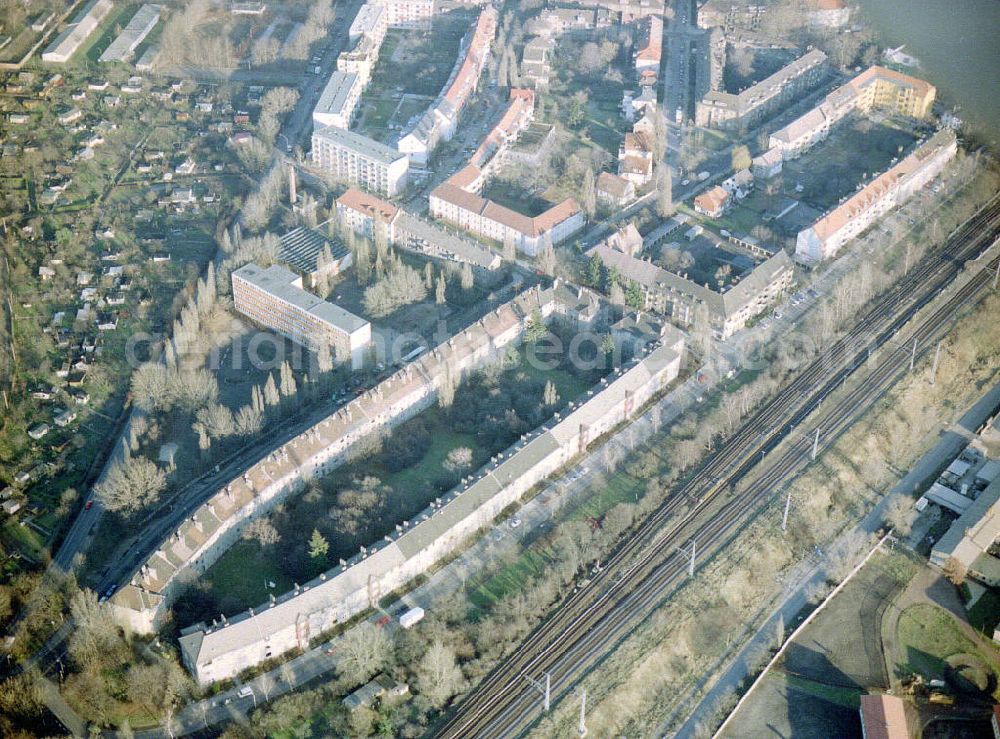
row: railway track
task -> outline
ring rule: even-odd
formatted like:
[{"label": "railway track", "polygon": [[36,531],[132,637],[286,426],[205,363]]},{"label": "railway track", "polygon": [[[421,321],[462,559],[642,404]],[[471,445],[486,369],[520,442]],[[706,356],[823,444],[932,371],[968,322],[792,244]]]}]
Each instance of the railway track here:
[{"label": "railway track", "polygon": [[[919,324],[905,346],[893,345],[894,335],[947,286],[970,260],[978,258],[1000,231],[1000,199],[998,195],[951,235],[944,246],[930,254],[872,304],[845,336],[833,344],[742,425],[691,478],[680,485],[613,553],[589,586],[572,594],[524,640],[515,653],[493,671],[436,732],[441,737],[517,736],[538,714],[539,697],[525,680],[550,674],[553,697],[565,693],[585,671],[648,616],[687,573],[687,557],[677,555],[677,546],[692,540],[702,542],[710,555],[772,495],[775,487],[809,462],[813,440],[799,436],[744,490],[733,494],[733,486],[747,475],[856,370],[868,362],[872,351],[890,346],[882,361],[860,384],[823,411],[819,426],[826,445],[894,381],[900,371],[950,325],[956,312],[978,295],[991,279],[995,259]],[[719,494],[730,495],[721,515],[698,522]]]}]

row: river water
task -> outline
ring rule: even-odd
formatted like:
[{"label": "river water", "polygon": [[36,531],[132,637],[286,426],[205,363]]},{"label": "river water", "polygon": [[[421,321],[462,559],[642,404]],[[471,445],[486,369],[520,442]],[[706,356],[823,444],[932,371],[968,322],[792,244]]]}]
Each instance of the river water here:
[{"label": "river water", "polygon": [[937,85],[939,99],[948,105],[958,106],[957,115],[976,128],[982,139],[996,146],[1000,143],[1000,0],[858,0],[863,16],[880,33],[883,46],[894,48],[905,44],[904,52],[917,57],[922,65],[913,73]]}]

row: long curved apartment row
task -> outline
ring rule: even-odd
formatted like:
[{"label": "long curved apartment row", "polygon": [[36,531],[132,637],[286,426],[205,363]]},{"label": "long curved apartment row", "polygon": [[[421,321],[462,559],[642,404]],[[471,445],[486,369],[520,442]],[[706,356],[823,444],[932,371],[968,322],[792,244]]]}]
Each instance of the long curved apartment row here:
[{"label": "long curved apartment row", "polygon": [[443,381],[463,374],[482,365],[503,348],[520,340],[532,314],[536,312],[546,321],[555,309],[554,288],[527,290],[409,364],[257,462],[219,490],[171,533],[135,572],[128,583],[116,591],[108,602],[116,621],[137,633],[152,633],[161,626],[168,608],[181,590],[209,568],[238,539],[245,526],[294,493],[301,491],[312,477],[325,475],[345,461],[353,445],[374,433],[389,430],[433,403]]},{"label": "long curved apartment row", "polygon": [[586,449],[595,440],[636,415],[641,407],[679,375],[685,341],[681,333],[670,331],[664,341],[652,345],[641,358],[607,378],[580,403],[572,405],[567,416],[558,415],[523,438],[446,495],[432,502],[415,520],[402,522],[394,532],[347,561],[292,591],[238,615],[184,629],[179,643],[185,665],[203,686],[238,675],[242,671],[295,649],[307,649],[312,638],[370,608],[377,607],[380,597],[405,586],[455,551],[531,488]]}]

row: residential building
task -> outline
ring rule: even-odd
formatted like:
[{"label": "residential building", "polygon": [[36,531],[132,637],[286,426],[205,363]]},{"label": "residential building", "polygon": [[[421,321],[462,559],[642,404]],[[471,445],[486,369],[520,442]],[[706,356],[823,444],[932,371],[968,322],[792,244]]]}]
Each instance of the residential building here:
[{"label": "residential building", "polygon": [[703,325],[710,329],[719,339],[725,339],[746,326],[749,321],[769,308],[792,285],[793,263],[783,249],[758,265],[738,282],[721,292],[606,245],[600,244],[589,253],[596,254],[607,267],[613,269],[625,280],[638,286],[644,297],[644,308],[665,315],[682,328]]},{"label": "residential building", "polygon": [[833,126],[853,111],[867,113],[876,108],[890,113],[923,119],[931,112],[937,88],[923,80],[878,66],[872,66],[830,93],[815,107],[770,136],[769,146],[781,152],[783,159],[795,158],[826,137]]},{"label": "residential building", "polygon": [[640,188],[652,181],[654,174],[653,149],[653,137],[647,134],[631,132],[626,133],[618,152],[618,175],[634,184],[636,188]]},{"label": "residential building", "polygon": [[784,160],[779,149],[771,148],[765,152],[758,156],[753,158],[751,170],[752,174],[757,178],[768,179],[781,173]]},{"label": "residential building", "polygon": [[806,263],[814,263],[834,257],[845,244],[870,226],[891,209],[901,204],[940,173],[958,150],[954,132],[950,129],[942,129],[913,152],[821,218],[808,228],[798,233],[796,243],[796,258]]},{"label": "residential building", "polygon": [[806,3],[808,24],[814,28],[821,28],[832,29],[845,27],[850,22],[851,8],[844,0],[810,0]]},{"label": "residential building", "polygon": [[534,217],[527,216],[466,190],[445,182],[430,194],[430,212],[434,217],[450,222],[479,236],[501,243],[512,241],[518,250],[530,256],[535,256],[548,244],[556,245],[573,235],[585,225],[585,216],[575,201],[569,198]]},{"label": "residential building", "polygon": [[485,170],[487,178],[503,160],[507,151],[520,137],[523,132],[531,125],[534,115],[535,94],[532,90],[513,88],[509,94],[510,104],[495,126],[491,129],[470,158],[470,163]]},{"label": "residential building", "polygon": [[726,191],[730,197],[736,200],[742,200],[752,191],[754,184],[754,177],[750,169],[743,169],[735,173],[721,182],[722,189]]},{"label": "residential building", "polygon": [[127,25],[99,57],[99,62],[124,62],[131,58],[136,49],[143,41],[158,23],[161,12],[161,5],[145,4],[135,13]]},{"label": "residential building", "polygon": [[631,223],[615,232],[605,240],[605,244],[609,247],[617,250],[632,257],[636,257],[643,249],[643,239],[635,225]]},{"label": "residential building", "polygon": [[460,263],[467,263],[477,268],[487,271],[494,271],[503,264],[500,255],[483,245],[471,240],[456,235],[436,225],[402,210],[393,225],[392,241],[399,248],[434,258]]},{"label": "residential building", "polygon": [[420,29],[429,28],[436,9],[434,0],[370,0],[375,4],[381,5],[385,9],[387,26],[391,27]]},{"label": "residential building", "polygon": [[863,739],[909,739],[910,735],[908,730],[904,704],[901,698],[892,695],[882,694],[864,695],[860,697],[860,711]]},{"label": "residential building", "polygon": [[230,4],[230,14],[237,15],[260,16],[266,12],[267,7],[265,3],[261,2],[254,2],[234,2]]},{"label": "residential building", "polygon": [[341,72],[352,72],[357,74],[363,87],[370,81],[372,72],[378,59],[378,50],[363,39],[355,48],[339,53],[337,60],[337,70]]},{"label": "residential building", "polygon": [[42,61],[52,63],[66,63],[97,28],[103,20],[111,11],[113,7],[113,0],[89,0],[75,15],[63,31],[58,34],[42,53]]},{"label": "residential building", "polygon": [[302,277],[277,264],[265,269],[250,263],[232,272],[232,289],[235,309],[255,322],[313,350],[324,344],[330,345],[338,362],[350,361],[353,368],[361,368],[364,351],[371,341],[371,327],[367,321],[303,289]]},{"label": "residential building", "polygon": [[551,81],[551,67],[549,56],[555,47],[555,43],[553,39],[544,36],[540,36],[532,39],[526,43],[523,50],[521,66],[521,76],[529,81],[537,89],[546,89]]},{"label": "residential building", "polygon": [[451,222],[481,237],[505,243],[512,242],[521,252],[534,256],[547,244],[557,245],[584,226],[585,216],[575,201],[567,199],[534,218],[527,216],[480,196],[482,188],[503,161],[507,150],[531,122],[534,109],[534,94],[531,90],[513,89],[510,94],[510,104],[498,123],[484,139],[470,159],[470,163],[432,191],[430,195],[430,211],[432,216]]},{"label": "residential building", "polygon": [[573,7],[557,7],[545,8],[533,22],[533,27],[536,32],[545,35],[556,37],[568,31],[592,30],[598,26],[598,11],[594,9],[588,9]]},{"label": "residential building", "polygon": [[358,74],[353,72],[334,71],[321,93],[313,110],[312,116],[314,127],[333,126],[346,129],[350,127],[356,108],[361,96],[364,86]]},{"label": "residential building", "polygon": [[623,206],[635,200],[636,196],[635,186],[633,182],[618,175],[608,172],[601,172],[596,179],[596,195],[598,199],[612,205]]},{"label": "residential building", "polygon": [[492,271],[500,267],[502,262],[501,258],[487,247],[467,239],[462,238],[370,194],[351,188],[336,200],[337,216],[342,224],[369,238],[373,238],[376,228],[384,228],[388,240],[399,248],[434,258],[461,263],[468,263],[483,270]]},{"label": "residential building", "polygon": [[348,37],[352,46],[357,44],[362,37],[368,37],[375,48],[380,48],[388,28],[388,14],[382,5],[371,3],[365,3],[359,9],[349,28]]},{"label": "residential building", "polygon": [[658,15],[649,15],[639,20],[634,59],[635,70],[640,71],[650,69],[657,75],[660,67],[663,42],[663,19]]},{"label": "residential building", "polygon": [[394,222],[400,210],[396,206],[373,195],[352,187],[338,198],[335,204],[337,215],[340,223],[369,238],[374,238],[377,224],[385,224],[390,234]]},{"label": "residential building", "polygon": [[[635,417],[644,404],[674,381],[679,371],[684,344],[682,337],[671,333],[663,344],[653,344],[636,359],[597,387],[594,392],[562,418],[554,419],[527,435],[523,440],[386,537],[349,560],[296,589],[256,608],[212,624],[200,623],[183,630],[180,642],[183,661],[201,686],[226,679],[265,660],[308,645],[309,640],[376,604],[383,595],[407,587],[412,581],[455,552],[532,487],[618,425]],[[368,689],[359,696],[358,704],[364,704],[377,689]],[[526,325],[527,315],[518,324]]]},{"label": "residential building", "polygon": [[663,16],[667,3],[663,0],[582,0],[577,4],[587,7],[603,8],[619,18],[621,24],[627,24],[650,15]]},{"label": "residential building", "polygon": [[491,5],[482,10],[442,91],[427,111],[416,118],[407,131],[401,135],[397,147],[401,153],[405,153],[414,164],[425,165],[433,151],[441,140],[451,140],[460,116],[472,94],[477,88],[482,71],[489,57],[490,46],[496,33],[497,11]]},{"label": "residential building", "polygon": [[829,72],[828,58],[821,50],[812,50],[763,80],[739,93],[729,93],[718,90],[710,90],[703,99],[696,103],[695,119],[697,125],[732,130],[755,126],[770,117],[824,80]]},{"label": "residential building", "polygon": [[280,237],[277,261],[289,267],[301,276],[308,287],[315,289],[323,279],[337,275],[349,268],[353,262],[353,256],[344,244],[325,235],[329,224],[321,224],[315,228],[298,227]]},{"label": "residential building", "polygon": [[991,587],[1000,586],[1000,559],[995,554],[994,544],[1000,537],[1000,477],[989,484],[953,523],[932,548],[930,559],[931,564],[941,568],[956,566],[971,578]]},{"label": "residential building", "polygon": [[716,218],[720,217],[730,203],[730,195],[722,186],[718,185],[698,195],[694,199],[694,208],[696,212],[711,218]]},{"label": "residential building", "polygon": [[390,196],[398,195],[406,186],[409,163],[405,155],[377,141],[342,128],[329,126],[313,131],[311,157],[313,165],[320,170],[338,179]]},{"label": "residential building", "polygon": [[[225,484],[151,551],[132,579],[109,599],[109,606],[117,621],[139,633],[150,633],[160,626],[169,608],[191,578],[203,573],[238,539],[245,526],[293,494],[303,491],[307,479],[328,474],[344,463],[353,448],[373,434],[384,433],[435,402],[440,385],[449,378],[456,378],[500,357],[510,343],[519,341],[532,314],[540,314],[544,320],[555,311],[554,291],[534,288],[495,308],[471,326],[396,370],[387,379],[356,397],[291,440],[284,443]],[[217,670],[199,668],[200,678],[212,681],[228,667],[220,663]],[[348,564],[372,559],[358,556]],[[212,648],[202,656],[210,661]],[[357,575],[363,568],[346,570]]]}]

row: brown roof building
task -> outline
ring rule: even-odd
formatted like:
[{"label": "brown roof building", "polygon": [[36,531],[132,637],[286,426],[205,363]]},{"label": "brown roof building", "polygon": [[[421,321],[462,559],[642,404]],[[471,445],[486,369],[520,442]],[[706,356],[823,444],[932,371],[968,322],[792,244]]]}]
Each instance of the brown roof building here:
[{"label": "brown roof building", "polygon": [[898,696],[884,695],[861,695],[860,712],[864,739],[909,739],[904,703]]}]

